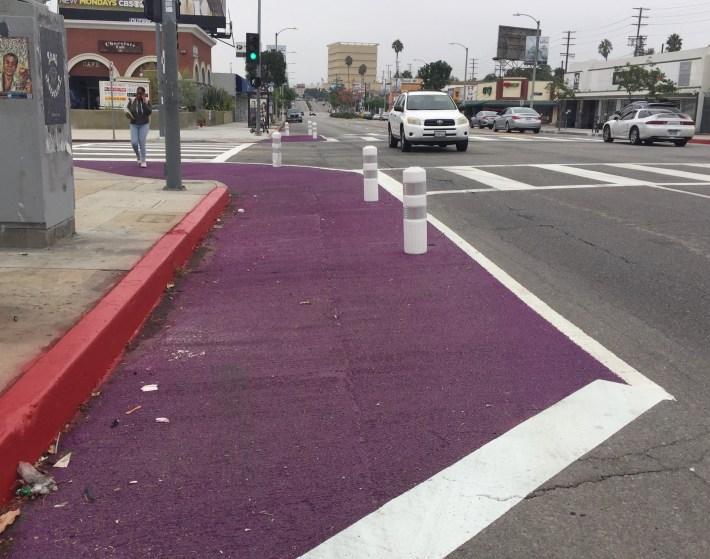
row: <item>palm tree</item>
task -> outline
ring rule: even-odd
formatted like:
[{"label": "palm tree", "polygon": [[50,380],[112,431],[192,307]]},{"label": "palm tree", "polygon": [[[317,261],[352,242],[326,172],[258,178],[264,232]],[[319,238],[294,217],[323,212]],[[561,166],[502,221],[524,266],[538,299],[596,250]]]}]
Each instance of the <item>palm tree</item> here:
[{"label": "palm tree", "polygon": [[598,47],[598,52],[603,56],[606,61],[610,53],[613,49],[612,43],[607,39],[603,39],[600,43]]},{"label": "palm tree", "polygon": [[365,64],[361,64],[358,69],[358,73],[360,74],[361,87],[363,92],[363,100],[366,94],[366,86],[364,80],[364,76],[367,70],[367,66]]},{"label": "palm tree", "polygon": [[352,65],[353,61],[352,57],[350,56],[346,56],[345,61],[345,63],[348,69],[348,84],[350,87],[350,81],[349,74],[350,66]]},{"label": "palm tree", "polygon": [[399,53],[403,51],[403,46],[402,42],[398,39],[393,42],[391,46],[392,48],[395,52],[396,56],[396,72],[395,77],[398,78],[399,76],[399,66],[398,57]]},{"label": "palm tree", "polygon": [[666,42],[667,52],[671,52],[680,51],[682,46],[682,38],[678,34],[674,33],[668,37]]}]

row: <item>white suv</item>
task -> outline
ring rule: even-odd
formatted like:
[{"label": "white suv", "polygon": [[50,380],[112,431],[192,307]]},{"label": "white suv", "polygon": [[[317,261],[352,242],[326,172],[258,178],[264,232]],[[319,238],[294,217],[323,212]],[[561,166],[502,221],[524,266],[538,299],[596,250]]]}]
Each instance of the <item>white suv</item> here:
[{"label": "white suv", "polygon": [[404,93],[397,98],[388,118],[388,126],[389,146],[394,149],[401,141],[401,151],[406,152],[410,151],[413,144],[437,145],[443,147],[454,143],[459,152],[467,151],[468,143],[469,122],[466,116],[460,113],[455,103],[447,93],[436,91],[418,91]]}]

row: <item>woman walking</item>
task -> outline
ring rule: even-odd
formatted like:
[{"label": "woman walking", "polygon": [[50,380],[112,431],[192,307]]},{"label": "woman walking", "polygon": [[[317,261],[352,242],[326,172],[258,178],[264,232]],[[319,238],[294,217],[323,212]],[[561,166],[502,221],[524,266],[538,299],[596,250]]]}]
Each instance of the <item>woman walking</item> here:
[{"label": "woman walking", "polygon": [[152,112],[152,106],[149,99],[145,98],[145,89],[140,85],[136,91],[136,97],[131,101],[129,100],[127,107],[127,115],[130,120],[130,129],[131,145],[142,168],[147,167],[146,160],[146,140],[150,125],[150,116]]}]

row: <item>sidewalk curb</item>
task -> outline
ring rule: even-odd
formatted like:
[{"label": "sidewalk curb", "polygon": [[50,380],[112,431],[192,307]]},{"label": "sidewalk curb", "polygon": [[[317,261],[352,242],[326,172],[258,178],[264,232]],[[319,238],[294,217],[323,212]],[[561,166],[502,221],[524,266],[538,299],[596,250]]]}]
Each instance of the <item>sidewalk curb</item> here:
[{"label": "sidewalk curb", "polygon": [[105,379],[122,354],[127,344],[137,333],[163,294],[167,283],[173,279],[176,270],[188,260],[199,241],[205,236],[228,203],[229,197],[227,188],[221,185],[209,193],[184,219],[158,241],[112,290],[50,349],[37,360],[0,398],[0,457],[0,505],[12,497],[11,489],[17,477],[16,468],[20,460],[33,463],[48,447],[65,424],[76,412],[78,406],[89,398],[91,391]]}]

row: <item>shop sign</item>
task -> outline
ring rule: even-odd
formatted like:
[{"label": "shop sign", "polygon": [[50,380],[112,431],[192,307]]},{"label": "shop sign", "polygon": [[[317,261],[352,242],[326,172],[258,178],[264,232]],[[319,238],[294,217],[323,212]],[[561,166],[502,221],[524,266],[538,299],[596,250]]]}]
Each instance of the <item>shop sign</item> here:
[{"label": "shop sign", "polygon": [[101,52],[125,54],[143,54],[143,42],[121,41],[99,41],[99,51]]}]

